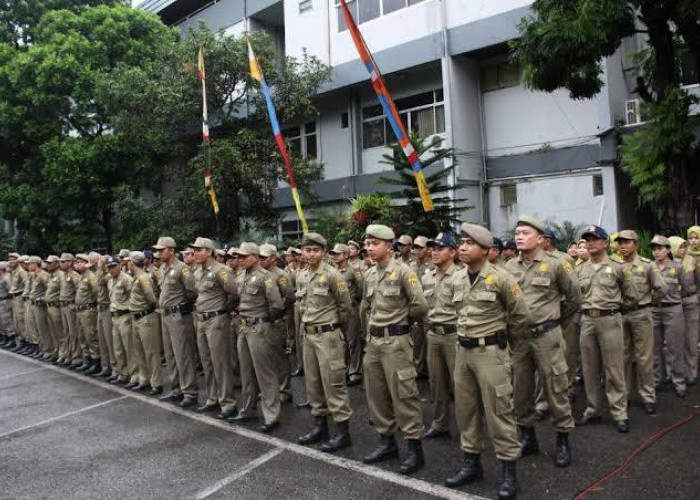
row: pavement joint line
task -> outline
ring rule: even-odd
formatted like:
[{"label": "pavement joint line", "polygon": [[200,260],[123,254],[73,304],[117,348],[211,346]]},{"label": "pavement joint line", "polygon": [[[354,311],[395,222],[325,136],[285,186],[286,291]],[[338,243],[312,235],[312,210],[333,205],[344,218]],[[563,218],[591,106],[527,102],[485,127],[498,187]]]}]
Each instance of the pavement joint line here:
[{"label": "pavement joint line", "polygon": [[[47,369],[101,388],[110,390],[162,409],[228,432],[278,448],[332,465],[406,488],[411,490],[447,500],[486,500],[486,498],[456,489],[451,489],[444,486],[420,479],[406,476],[357,461],[327,453],[242,427],[232,425],[224,421],[196,413],[120,387],[55,366],[46,366]],[[14,353],[0,350],[2,354],[34,364],[41,366],[42,362]]]},{"label": "pavement joint line", "polygon": [[83,413],[127,398],[127,396],[121,396],[104,401],[75,410],[29,425],[0,434],[0,439],[34,428],[49,424],[63,419],[69,417]]},{"label": "pavement joint line", "polygon": [[45,370],[49,367],[43,366],[41,367],[23,372],[12,374],[1,376],[0,375],[0,380],[4,380],[29,374]]},{"label": "pavement joint line", "polygon": [[279,455],[285,451],[281,448],[274,448],[248,463],[244,466],[236,470],[231,474],[213,484],[212,486],[197,493],[194,498],[197,500],[203,500],[217,492],[223,488]]}]

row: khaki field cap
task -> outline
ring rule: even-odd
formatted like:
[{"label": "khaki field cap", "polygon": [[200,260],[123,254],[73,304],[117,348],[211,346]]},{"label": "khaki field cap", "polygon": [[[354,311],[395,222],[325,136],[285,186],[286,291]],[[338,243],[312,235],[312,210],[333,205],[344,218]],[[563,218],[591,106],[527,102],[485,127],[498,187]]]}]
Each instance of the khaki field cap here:
[{"label": "khaki field cap", "polygon": [[259,248],[259,256],[265,258],[272,256],[276,256],[277,254],[277,249],[274,245],[266,243],[267,244],[262,244]]},{"label": "khaki field cap", "polygon": [[258,245],[252,242],[242,242],[238,249],[237,254],[242,256],[259,255],[260,251]]},{"label": "khaki field cap", "polygon": [[59,261],[67,262],[66,261],[72,262],[75,261],[75,257],[70,253],[62,253],[59,259]]},{"label": "khaki field cap", "polygon": [[545,227],[543,223],[538,219],[534,217],[527,215],[519,215],[516,225],[527,225],[532,227],[542,233],[545,231]]},{"label": "khaki field cap", "polygon": [[224,257],[226,254],[226,252],[222,249],[215,249],[214,252],[216,256]]},{"label": "khaki field cap", "polygon": [[21,255],[18,259],[19,262],[22,263],[28,263],[29,260],[29,256],[27,255]]},{"label": "khaki field cap", "polygon": [[234,256],[239,254],[239,249],[236,247],[232,247],[228,249],[227,254],[230,256]]},{"label": "khaki field cap", "polygon": [[121,259],[128,258],[129,256],[130,251],[127,249],[121,249],[118,254],[119,258]]},{"label": "khaki field cap", "polygon": [[207,249],[214,250],[214,245],[211,239],[202,237],[197,237],[194,243],[191,243],[190,246],[195,249],[199,248],[203,248]]},{"label": "khaki field cap", "polygon": [[0,270],[7,270],[9,265],[8,262],[4,261],[0,261]]},{"label": "khaki field cap", "polygon": [[88,255],[84,253],[79,253],[75,255],[76,260],[78,260],[83,261],[87,263],[89,260]]},{"label": "khaki field cap", "polygon": [[638,241],[638,237],[637,233],[633,230],[621,230],[615,239],[615,241],[624,240],[629,240]]},{"label": "khaki field cap", "polygon": [[400,236],[397,242],[397,244],[405,245],[409,245],[409,246],[413,244],[413,242],[412,238],[408,235],[404,235],[406,234]]},{"label": "khaki field cap", "polygon": [[666,247],[670,249],[671,247],[670,241],[666,237],[656,234],[652,239],[650,243],[650,246],[661,246]]},{"label": "khaki field cap", "polygon": [[395,238],[395,234],[393,230],[387,226],[375,224],[371,224],[367,226],[365,233],[365,238],[373,238],[387,241],[391,241]]},{"label": "khaki field cap", "polygon": [[426,247],[429,240],[424,236],[418,236],[414,239],[413,244],[413,246],[418,246],[416,247],[424,248]]},{"label": "khaki field cap", "polygon": [[320,246],[326,249],[327,245],[327,241],[322,235],[313,232],[309,232],[304,235],[300,246],[303,248],[305,246]]},{"label": "khaki field cap", "polygon": [[288,253],[299,256],[302,253],[300,249],[296,247],[289,247],[287,250]]},{"label": "khaki field cap", "polygon": [[52,263],[59,262],[59,257],[55,255],[50,255],[46,258],[46,262],[48,263]]},{"label": "khaki field cap", "polygon": [[332,254],[349,253],[349,248],[348,246],[341,243],[337,243],[329,253]]},{"label": "khaki field cap", "polygon": [[129,259],[136,264],[143,264],[145,260],[145,255],[143,252],[139,251],[131,251],[129,255]]},{"label": "khaki field cap", "polygon": [[11,252],[13,253],[9,253],[8,258],[9,260],[18,259],[19,259],[20,256],[21,255],[15,252]]},{"label": "khaki field cap", "polygon": [[461,234],[470,238],[480,246],[483,248],[491,248],[493,245],[493,237],[490,231],[482,226],[469,223],[463,223],[460,228]]},{"label": "khaki field cap", "polygon": [[32,256],[30,257],[29,258],[29,263],[41,264],[42,263],[42,259],[38,256]]},{"label": "khaki field cap", "polygon": [[348,246],[353,246],[357,248],[358,250],[361,249],[361,245],[357,242],[353,240],[349,240],[347,243]]},{"label": "khaki field cap", "polygon": [[151,247],[157,250],[161,250],[167,248],[176,248],[177,246],[175,241],[172,237],[162,236],[164,237],[159,237],[157,243]]},{"label": "khaki field cap", "polygon": [[92,266],[96,265],[99,261],[101,256],[98,252],[92,251],[88,254],[89,261],[88,259],[88,262],[91,267]]}]

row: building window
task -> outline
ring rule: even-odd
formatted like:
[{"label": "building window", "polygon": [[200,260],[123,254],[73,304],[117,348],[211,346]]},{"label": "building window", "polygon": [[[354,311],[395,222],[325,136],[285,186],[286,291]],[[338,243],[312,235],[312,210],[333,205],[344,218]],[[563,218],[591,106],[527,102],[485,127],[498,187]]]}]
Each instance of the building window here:
[{"label": "building window", "polygon": [[604,189],[603,178],[602,174],[597,174],[592,176],[593,188],[593,196],[600,196],[604,194]]},{"label": "building window", "polygon": [[487,92],[520,85],[520,69],[518,63],[506,62],[498,64],[490,65],[482,69],[481,79],[483,92]]},{"label": "building window", "polygon": [[[424,138],[431,135],[444,133],[445,128],[444,98],[442,89],[423,93],[401,99],[397,99],[395,103],[405,127]],[[387,145],[395,142],[396,140],[390,124],[383,112],[381,105],[378,104],[363,108],[362,113],[363,120],[362,131],[364,149]]]},{"label": "building window", "polygon": [[[390,13],[416,4],[426,0],[346,0],[348,8],[357,24],[360,24]],[[347,27],[341,6],[339,1],[336,1],[337,16],[338,22],[338,32],[347,31]]]},{"label": "building window", "polygon": [[695,85],[700,83],[700,72],[695,59],[687,48],[684,48],[681,53],[681,81],[683,86]]},{"label": "building window", "polygon": [[309,122],[300,126],[291,127],[285,130],[284,134],[289,144],[290,153],[298,157],[308,159],[313,159],[318,157],[318,149],[317,130],[315,122]]},{"label": "building window", "polygon": [[280,233],[281,239],[300,239],[303,235],[303,229],[300,220],[288,220],[280,222]]},{"label": "building window", "polygon": [[505,185],[500,185],[500,201],[501,207],[511,207],[517,204],[517,189],[515,184],[509,184]]},{"label": "building window", "polygon": [[300,13],[302,13],[308,11],[312,9],[312,0],[299,0],[298,4],[299,12]]}]

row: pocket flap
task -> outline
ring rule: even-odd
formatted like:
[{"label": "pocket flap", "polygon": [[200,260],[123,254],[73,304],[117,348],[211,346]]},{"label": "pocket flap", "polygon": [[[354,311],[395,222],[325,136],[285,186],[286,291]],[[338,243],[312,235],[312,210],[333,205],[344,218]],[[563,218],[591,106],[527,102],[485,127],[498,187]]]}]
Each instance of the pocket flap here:
[{"label": "pocket flap", "polygon": [[400,370],[397,371],[397,375],[398,379],[402,381],[414,379],[417,377],[417,372],[415,368],[416,367],[411,367]]},{"label": "pocket flap", "polygon": [[557,363],[552,366],[552,371],[554,375],[560,375],[568,373],[568,367],[565,361],[560,361],[562,362]]},{"label": "pocket flap", "polygon": [[500,397],[504,397],[512,395],[513,389],[512,390],[512,386],[509,382],[505,384],[499,385],[495,387],[496,396],[500,398]]},{"label": "pocket flap", "polygon": [[313,290],[313,294],[316,295],[323,296],[327,296],[329,293],[328,289],[326,288],[316,288]]},{"label": "pocket flap", "polygon": [[464,292],[462,291],[457,291],[459,292],[455,292],[452,299],[452,302],[462,302],[464,297]]},{"label": "pocket flap", "polygon": [[388,287],[381,292],[385,296],[399,296],[401,291],[402,290],[398,287]]},{"label": "pocket flap", "polygon": [[333,371],[342,371],[344,372],[346,367],[345,362],[342,360],[331,360],[329,363],[330,370]]},{"label": "pocket flap", "polygon": [[539,276],[541,277],[534,277],[532,281],[532,284],[538,286],[550,286],[551,282],[550,278],[549,277],[545,277]]},{"label": "pocket flap", "polygon": [[478,301],[486,301],[491,302],[496,300],[496,294],[495,292],[485,291],[480,291],[482,292],[477,292],[475,295],[475,299]]}]

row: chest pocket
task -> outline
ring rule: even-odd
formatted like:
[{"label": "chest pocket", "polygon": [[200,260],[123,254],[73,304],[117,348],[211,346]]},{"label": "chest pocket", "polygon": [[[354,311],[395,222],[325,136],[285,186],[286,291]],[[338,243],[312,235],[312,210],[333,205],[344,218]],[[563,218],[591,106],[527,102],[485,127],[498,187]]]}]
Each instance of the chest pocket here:
[{"label": "chest pocket", "polygon": [[257,296],[260,292],[260,288],[255,284],[247,284],[245,287],[245,293],[255,296]]},{"label": "chest pocket", "polygon": [[453,303],[458,303],[463,301],[464,297],[464,291],[456,291],[458,292],[454,293],[452,300]]},{"label": "chest pocket", "polygon": [[496,299],[496,292],[494,291],[479,291],[477,292],[476,292],[474,297],[476,301],[483,302],[494,302]]},{"label": "chest pocket", "polygon": [[329,291],[328,288],[320,287],[316,287],[318,288],[314,288],[313,293],[314,296],[322,297],[327,296],[329,295]]},{"label": "chest pocket", "polygon": [[551,285],[551,281],[550,277],[546,276],[537,276],[533,278],[532,283],[535,286],[544,287],[548,287]]},{"label": "chest pocket", "polygon": [[394,299],[400,297],[401,291],[401,290],[400,286],[395,286],[391,285],[393,286],[388,286],[383,289],[382,291],[382,295],[386,297]]}]

